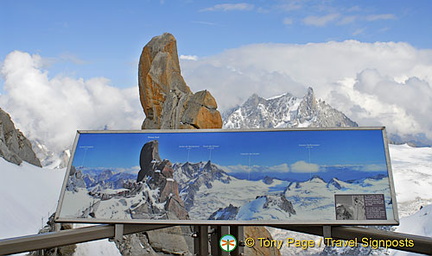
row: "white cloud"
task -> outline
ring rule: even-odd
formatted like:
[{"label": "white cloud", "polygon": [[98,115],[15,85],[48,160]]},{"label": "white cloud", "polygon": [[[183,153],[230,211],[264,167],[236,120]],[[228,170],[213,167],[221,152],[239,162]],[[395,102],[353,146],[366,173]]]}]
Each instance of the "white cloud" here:
[{"label": "white cloud", "polygon": [[200,59],[196,61],[182,63],[182,70],[188,84],[193,91],[208,89],[215,97],[221,109],[227,109],[245,101],[254,92],[266,98],[288,92],[298,96],[303,96],[308,86],[312,86],[317,96],[346,114],[361,125],[386,125],[388,132],[402,134],[425,133],[432,139],[432,121],[430,114],[432,99],[432,50],[419,50],[406,43],[383,42],[367,43],[349,40],[342,42],[312,43],[302,45],[280,44],[256,44],[229,50],[217,55]]},{"label": "white cloud", "polygon": [[303,19],[303,23],[307,25],[316,26],[322,27],[333,21],[334,21],[340,17],[340,14],[336,13],[332,13],[324,16],[309,16]]},{"label": "white cloud", "polygon": [[393,20],[397,18],[394,14],[386,14],[364,15],[343,15],[337,12],[332,13],[322,16],[315,16],[311,15],[306,17],[302,20],[304,24],[312,26],[323,27],[331,23],[334,23],[338,25],[346,25],[354,23],[358,21],[362,21],[373,22],[383,20]]},{"label": "white cloud", "polygon": [[236,4],[218,4],[208,8],[203,9],[200,11],[249,11],[253,9],[254,9],[254,5],[246,3],[240,3]]},{"label": "white cloud", "polygon": [[364,166],[363,165],[362,171],[372,172],[383,171],[387,170],[387,166],[386,165],[378,164],[369,164]]},{"label": "white cloud", "polygon": [[369,15],[364,18],[368,21],[387,20],[396,19],[396,16],[392,14],[378,14],[376,15]]},{"label": "white cloud", "polygon": [[319,171],[320,170],[319,165],[311,163],[308,163],[304,161],[299,161],[292,164],[291,165],[291,171],[295,173],[314,173]]},{"label": "white cloud", "polygon": [[300,2],[288,2],[290,3],[285,3],[277,5],[276,7],[278,10],[289,11],[287,12],[295,11],[301,9],[302,9],[302,4],[301,6]]},{"label": "white cloud", "polygon": [[274,166],[267,168],[272,172],[280,172],[285,173],[290,171],[290,168],[288,164],[284,163],[279,165]]},{"label": "white cloud", "polygon": [[337,23],[340,25],[345,25],[353,23],[357,20],[358,20],[358,17],[356,16],[345,16]]},{"label": "white cloud", "polygon": [[238,172],[253,173],[263,173],[270,172],[274,173],[277,172],[281,173],[285,173],[290,171],[290,168],[288,164],[284,163],[283,164],[272,166],[268,166],[250,165],[252,166],[239,164],[237,165],[232,165],[224,167],[223,166],[224,170],[230,173],[234,172],[234,173]]},{"label": "white cloud", "polygon": [[356,29],[352,34],[354,36],[355,36],[359,35],[364,34],[365,30],[365,28],[358,28],[360,29]]},{"label": "white cloud", "polygon": [[284,18],[283,20],[283,24],[288,25],[292,25],[293,23],[293,19],[291,18]]},{"label": "white cloud", "polygon": [[81,59],[73,54],[69,53],[64,53],[60,55],[60,60],[65,61],[69,61],[73,63],[73,64],[80,65],[88,63],[86,61]]},{"label": "white cloud", "polygon": [[0,96],[0,106],[11,115],[16,125],[20,129],[31,139],[42,139],[51,150],[59,151],[70,147],[78,129],[139,129],[144,116],[139,103],[138,88],[120,89],[110,86],[107,78],[78,79],[59,75],[52,78],[48,77],[48,71],[43,70],[44,60],[41,56],[15,51],[7,55],[1,68],[1,73],[4,79],[4,94]]},{"label": "white cloud", "polygon": [[187,60],[194,61],[198,60],[198,56],[194,55],[180,55],[180,60]]}]

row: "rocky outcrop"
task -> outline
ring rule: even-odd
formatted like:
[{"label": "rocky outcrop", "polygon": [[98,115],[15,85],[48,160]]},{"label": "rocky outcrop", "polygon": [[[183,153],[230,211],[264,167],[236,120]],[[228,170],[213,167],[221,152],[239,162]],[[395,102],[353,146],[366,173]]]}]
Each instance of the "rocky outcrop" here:
[{"label": "rocky outcrop", "polygon": [[[267,247],[263,246],[255,246],[251,247],[245,247],[244,254],[250,256],[250,255],[269,256],[280,256],[281,254],[279,250],[274,246]],[[259,226],[245,226],[244,231],[244,236],[246,237],[259,238],[264,238],[269,240],[273,239],[270,233],[265,227]]]},{"label": "rocky outcrop", "polygon": [[235,218],[239,210],[239,207],[236,207],[231,204],[229,204],[229,206],[225,208],[220,208],[212,214],[210,215],[209,220],[235,220]]},{"label": "rocky outcrop", "polygon": [[[168,160],[161,160],[158,151],[158,141],[154,140],[146,143],[141,150],[140,159],[140,165],[141,169],[138,174],[137,182],[145,182],[152,191],[158,191],[157,203],[164,204],[164,210],[167,215],[167,218],[182,219],[189,219],[189,216],[182,200],[179,195],[179,187],[177,182],[173,178],[173,174],[174,170],[170,161]],[[156,212],[153,206],[150,202],[149,204],[141,205],[145,208],[133,210],[135,215],[141,215],[144,213]]]},{"label": "rocky outcrop", "polygon": [[[157,140],[152,140],[143,145],[140,155],[140,170],[137,177],[138,189],[137,193],[142,194],[145,199],[146,203],[134,208],[131,213],[132,219],[147,219],[156,217],[159,219],[189,219],[189,215],[185,208],[183,201],[179,195],[179,186],[173,177],[174,170],[170,161],[166,159],[162,160],[159,154],[159,144]],[[192,233],[190,227],[183,226],[183,227],[176,226],[167,228],[124,236],[124,241],[120,243],[116,243],[122,255],[192,255],[193,247],[192,237],[183,235]],[[148,190],[143,188],[148,186]]]},{"label": "rocky outcrop", "polygon": [[177,51],[176,40],[173,35],[166,33],[153,38],[144,48],[140,57],[138,74],[140,101],[146,116],[141,129],[201,129],[222,128],[222,119],[217,107],[216,101],[209,91],[204,90],[194,94],[187,85],[182,76]]},{"label": "rocky outcrop", "polygon": [[24,161],[37,166],[41,167],[41,163],[32,149],[31,143],[22,133],[22,132],[15,128],[15,126],[10,117],[7,113],[0,108],[0,156],[8,161],[19,165]]},{"label": "rocky outcrop", "polygon": [[86,186],[82,172],[79,169],[78,172],[74,166],[71,166],[70,172],[69,174],[69,178],[66,185],[66,190],[69,191],[73,191],[78,192],[78,188],[85,188]]},{"label": "rocky outcrop", "polygon": [[277,207],[286,212],[289,213],[289,216],[297,214],[294,208],[292,203],[286,199],[286,197],[282,195],[277,196],[273,196],[267,195],[268,196],[264,196],[266,200],[266,201],[263,207],[266,208],[273,208]]},{"label": "rocky outcrop", "polygon": [[[146,116],[141,129],[213,129],[222,128],[222,119],[217,107],[216,99],[206,90],[194,93],[190,89],[186,84],[181,74],[175,38],[169,32],[162,35],[154,37],[144,48],[140,57],[138,74],[140,101]],[[185,235],[185,227],[173,227],[172,230],[166,229],[126,236],[124,244],[118,246],[123,255],[192,255],[193,248],[190,237]],[[247,237],[260,237],[264,234],[271,239],[270,233],[263,227],[245,227]],[[263,248],[258,251],[251,251],[245,255],[281,255],[276,248]],[[141,173],[136,180],[143,180],[150,173],[141,167]],[[167,244],[167,236],[171,241],[175,241],[172,246]],[[184,249],[189,247],[189,251],[178,253]],[[156,162],[161,160],[153,157],[149,157]],[[160,237],[160,247],[156,241]]]}]

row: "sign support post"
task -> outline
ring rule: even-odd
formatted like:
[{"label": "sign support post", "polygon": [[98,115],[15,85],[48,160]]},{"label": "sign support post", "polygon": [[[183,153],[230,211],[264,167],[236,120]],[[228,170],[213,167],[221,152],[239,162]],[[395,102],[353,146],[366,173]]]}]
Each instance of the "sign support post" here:
[{"label": "sign support post", "polygon": [[209,248],[208,237],[208,226],[194,226],[194,236],[193,234],[194,242],[194,255],[208,255]]},{"label": "sign support post", "polygon": [[232,255],[239,256],[244,255],[244,226],[230,226],[230,234],[237,238],[237,242],[238,241],[236,249],[233,251]]},{"label": "sign support post", "polygon": [[331,235],[332,227],[330,226],[323,226],[323,237],[326,238],[332,238],[332,233]]},{"label": "sign support post", "polygon": [[115,233],[114,240],[118,242],[122,242],[123,240],[124,229],[124,225],[122,224],[115,224]]}]

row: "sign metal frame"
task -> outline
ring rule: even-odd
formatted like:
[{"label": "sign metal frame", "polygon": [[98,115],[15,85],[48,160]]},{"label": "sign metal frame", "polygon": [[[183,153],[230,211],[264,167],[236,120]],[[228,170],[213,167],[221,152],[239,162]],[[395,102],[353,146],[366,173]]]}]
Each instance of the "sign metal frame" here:
[{"label": "sign metal frame", "polygon": [[[268,129],[242,129],[230,130],[226,129],[186,130],[102,130],[78,130],[73,145],[73,150],[67,168],[55,216],[55,222],[80,223],[122,224],[136,224],[159,225],[163,224],[172,225],[239,225],[246,226],[251,225],[255,226],[300,225],[312,226],[323,225],[335,226],[342,225],[399,225],[399,219],[392,170],[385,127],[349,127],[347,128],[312,128]],[[85,218],[70,218],[61,216],[67,184],[80,137],[83,134],[130,134],[134,133],[151,134],[178,133],[211,133],[215,132],[224,133],[253,132],[310,131],[356,131],[359,130],[381,130],[383,138],[385,159],[388,176],[389,186],[389,191],[391,199],[393,216],[387,216],[387,220],[318,220],[314,221],[266,220],[201,220],[193,219],[186,220],[164,219],[107,219]]]}]

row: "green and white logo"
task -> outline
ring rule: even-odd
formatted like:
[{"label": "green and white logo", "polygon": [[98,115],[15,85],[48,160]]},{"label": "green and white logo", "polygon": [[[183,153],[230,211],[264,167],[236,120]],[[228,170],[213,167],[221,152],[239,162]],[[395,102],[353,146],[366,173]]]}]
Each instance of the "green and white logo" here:
[{"label": "green and white logo", "polygon": [[234,250],[237,246],[237,241],[235,237],[231,235],[225,235],[220,239],[219,244],[221,249],[226,252],[230,252]]}]

